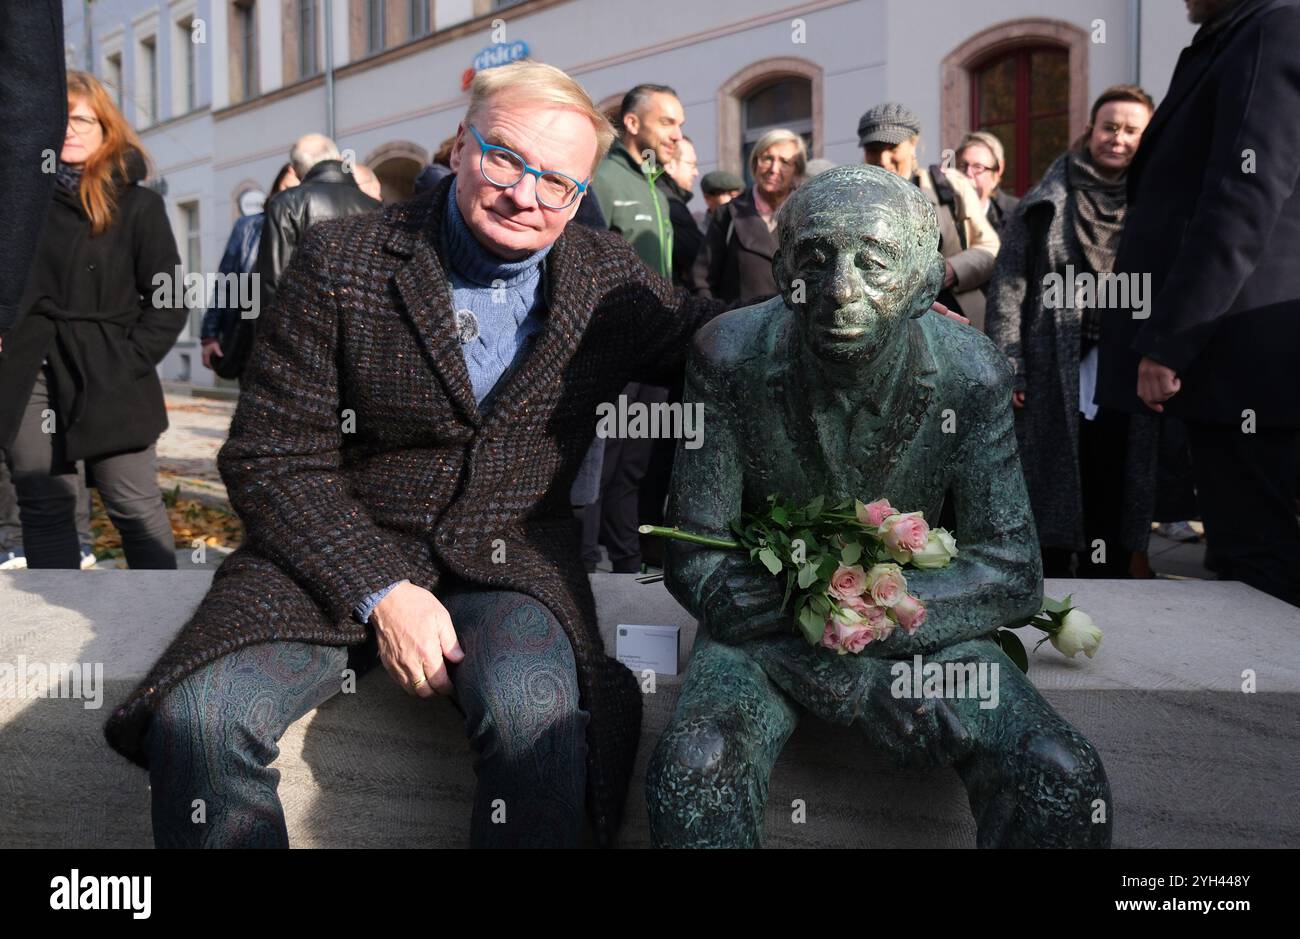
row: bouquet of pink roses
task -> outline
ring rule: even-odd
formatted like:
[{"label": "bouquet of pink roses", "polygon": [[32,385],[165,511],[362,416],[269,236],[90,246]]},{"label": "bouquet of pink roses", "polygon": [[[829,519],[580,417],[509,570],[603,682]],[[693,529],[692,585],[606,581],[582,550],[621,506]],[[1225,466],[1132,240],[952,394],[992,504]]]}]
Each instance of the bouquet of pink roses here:
[{"label": "bouquet of pink roses", "polygon": [[806,640],[842,654],[860,652],[869,643],[887,638],[896,627],[911,635],[924,625],[927,610],[921,600],[909,592],[904,568],[935,569],[945,567],[957,554],[955,538],[943,528],[930,528],[921,512],[901,512],[883,498],[867,503],[851,499],[826,508],[822,496],[799,508],[772,494],[766,513],[744,515],[731,526],[738,540],[729,541],[656,526],[640,526],[641,532],[713,547],[746,550],[774,576],[785,575],[786,583],[781,610],[785,610],[793,597],[793,618]]}]

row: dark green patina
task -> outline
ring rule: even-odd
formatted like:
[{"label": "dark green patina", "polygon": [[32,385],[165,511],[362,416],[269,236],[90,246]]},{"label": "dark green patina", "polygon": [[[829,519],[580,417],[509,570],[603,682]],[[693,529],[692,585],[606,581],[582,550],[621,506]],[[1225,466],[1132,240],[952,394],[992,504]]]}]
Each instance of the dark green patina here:
[{"label": "dark green patina", "polygon": [[[950,502],[960,556],[944,570],[908,572],[909,587],[928,607],[928,620],[913,637],[900,630],[857,655],[841,655],[807,644],[780,609],[783,584],[740,553],[669,542],[665,575],[670,592],[702,623],[679,703],[648,765],[647,798],[653,839],[663,846],[752,846],[760,843],[770,772],[801,711],[853,728],[901,765],[954,766],[968,791],[981,846],[1109,846],[1112,814],[1107,779],[1095,748],[1050,706],[988,636],[996,627],[1034,615],[1043,599],[1040,554],[1013,433],[1009,366],[982,333],[929,311],[943,276],[935,215],[918,188],[874,166],[848,166],[819,175],[795,191],[782,211],[774,270],[781,297],[718,317],[698,333],[688,370],[685,401],[704,403],[704,446],[678,450],[669,509],[670,525],[723,538],[742,511],[760,511],[771,492],[795,501],[887,498],[903,511],[923,510],[932,523]],[[921,661],[997,665],[997,707],[981,707],[979,697],[894,697],[894,664]]]}]

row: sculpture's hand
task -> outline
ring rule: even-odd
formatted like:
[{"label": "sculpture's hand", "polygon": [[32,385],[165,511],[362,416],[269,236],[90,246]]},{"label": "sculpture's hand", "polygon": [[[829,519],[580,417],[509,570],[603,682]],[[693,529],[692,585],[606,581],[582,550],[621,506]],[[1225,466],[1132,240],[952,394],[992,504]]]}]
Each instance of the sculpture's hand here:
[{"label": "sculpture's hand", "polygon": [[963,753],[970,739],[951,703],[945,698],[910,698],[910,677],[906,682],[905,696],[894,696],[899,683],[891,670],[896,663],[889,660],[857,657],[869,679],[865,682],[859,702],[862,712],[856,723],[875,745],[894,754],[902,764],[919,765],[949,760]]},{"label": "sculpture's hand", "polygon": [[464,658],[447,609],[427,590],[409,582],[399,584],[380,601],[372,615],[375,622],[381,660],[391,677],[409,694],[424,698],[439,694],[451,694],[452,686],[444,661],[457,664]]},{"label": "sculpture's hand", "polygon": [[723,587],[714,594],[716,601],[706,606],[707,625],[711,636],[723,642],[734,644],[759,636],[776,632],[793,630],[793,621],[788,612],[783,613],[780,609],[784,593],[783,580],[776,577],[755,574],[751,569],[738,567],[725,575]]},{"label": "sculpture's hand", "polygon": [[782,635],[757,638],[743,647],[778,687],[809,711],[827,721],[860,729],[873,745],[894,755],[902,763],[921,764],[941,758],[950,760],[964,756],[971,740],[950,702],[940,698],[911,699],[910,661],[902,660],[910,669],[905,680],[897,680],[894,670],[899,661],[852,654],[840,655],[808,644],[801,636]]}]

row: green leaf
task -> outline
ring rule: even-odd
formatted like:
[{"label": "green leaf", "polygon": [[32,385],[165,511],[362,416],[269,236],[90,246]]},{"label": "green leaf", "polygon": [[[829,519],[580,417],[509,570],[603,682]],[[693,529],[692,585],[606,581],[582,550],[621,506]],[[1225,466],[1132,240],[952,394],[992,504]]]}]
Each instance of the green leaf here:
[{"label": "green leaf", "polygon": [[1013,662],[1020,668],[1022,672],[1028,674],[1028,659],[1024,647],[1019,638],[1015,633],[1005,630],[999,630],[998,634],[1002,649]]},{"label": "green leaf", "polygon": [[819,617],[809,608],[805,607],[801,613],[798,621],[802,632],[809,643],[814,645],[820,642],[825,630],[824,618]]},{"label": "green leaf", "polygon": [[812,609],[819,615],[823,617],[829,615],[831,607],[829,600],[823,595],[819,594],[811,597],[809,601]]},{"label": "green leaf", "polygon": [[838,562],[834,554],[825,554],[821,556],[818,568],[820,577],[828,582],[833,575],[838,566]]},{"label": "green leaf", "polygon": [[816,582],[817,578],[817,567],[812,564],[806,564],[799,569],[798,576],[798,584],[801,589],[806,589]]},{"label": "green leaf", "polygon": [[856,564],[862,555],[862,546],[856,542],[851,542],[844,547],[841,552],[841,561],[844,565],[849,566]]},{"label": "green leaf", "polygon": [[1045,595],[1043,601],[1043,611],[1050,613],[1064,613],[1068,608],[1066,604]]},{"label": "green leaf", "polygon": [[787,572],[786,584],[780,610],[784,612],[792,594],[796,576],[792,569]]},{"label": "green leaf", "polygon": [[806,511],[809,519],[815,519],[821,515],[824,503],[824,496],[819,495],[808,504]]},{"label": "green leaf", "polygon": [[785,509],[778,505],[774,505],[769,514],[772,520],[782,525],[788,524],[788,515]]},{"label": "green leaf", "polygon": [[765,547],[759,553],[759,559],[771,574],[775,575],[780,573],[782,569],[782,564],[773,550],[769,547]]}]

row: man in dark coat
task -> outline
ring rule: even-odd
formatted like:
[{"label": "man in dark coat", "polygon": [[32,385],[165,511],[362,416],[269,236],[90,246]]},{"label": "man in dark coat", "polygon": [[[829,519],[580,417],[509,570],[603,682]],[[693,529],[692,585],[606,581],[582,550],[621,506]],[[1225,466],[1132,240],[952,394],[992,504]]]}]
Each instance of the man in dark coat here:
[{"label": "man in dark coat", "polygon": [[288,266],[297,245],[310,227],[322,221],[373,211],[383,204],[361,191],[353,174],[345,168],[335,143],[320,134],[309,134],[298,140],[291,151],[290,161],[301,184],[273,197],[267,204],[256,269],[261,285],[261,305],[264,310],[274,301],[279,279]]},{"label": "man in dark coat", "polygon": [[[167,844],[285,844],[288,836],[268,764],[287,725],[339,690],[348,646],[374,645],[393,680],[421,699],[456,690],[480,774],[470,838],[475,844],[575,844],[584,803],[601,845],[615,840],[640,733],[641,692],[631,671],[605,655],[568,492],[606,403],[631,379],[664,382],[682,368],[690,337],[720,306],[671,289],[616,236],[569,223],[576,209],[547,170],[584,181],[611,140],[606,123],[575,82],[546,65],[522,62],[479,73],[452,160],[458,171],[430,194],[309,230],[285,275],[277,302],[264,311],[240,403],[217,463],[248,537],[217,571],[207,596],[162,657],[105,726],[112,747],[152,773],[156,843]],[[525,97],[541,80],[582,98],[570,108]],[[494,304],[492,279],[475,278],[485,263],[511,269]],[[488,368],[478,354],[500,347],[518,350],[510,363]],[[504,823],[490,823],[497,789],[507,790]],[[206,825],[189,824],[193,798],[206,798]],[[229,742],[210,756],[197,739]]]},{"label": "man in dark coat", "polygon": [[0,90],[0,153],[0,204],[5,208],[5,222],[0,228],[0,338],[16,325],[30,265],[53,194],[55,178],[51,168],[52,159],[59,153],[67,119],[67,99],[64,63],[62,7],[58,0],[30,0],[26,2],[0,4]]},{"label": "man in dark coat", "polygon": [[1185,420],[1209,544],[1224,577],[1239,580],[1300,606],[1300,531],[1296,521],[1297,439],[1300,434],[1300,244],[1300,56],[1300,0],[1189,0],[1189,16],[1203,25],[1179,59],[1168,93],[1153,118],[1129,172],[1128,215],[1114,270],[1151,278],[1147,319],[1119,310],[1104,318],[1097,401],[1104,406],[1162,411]]}]

